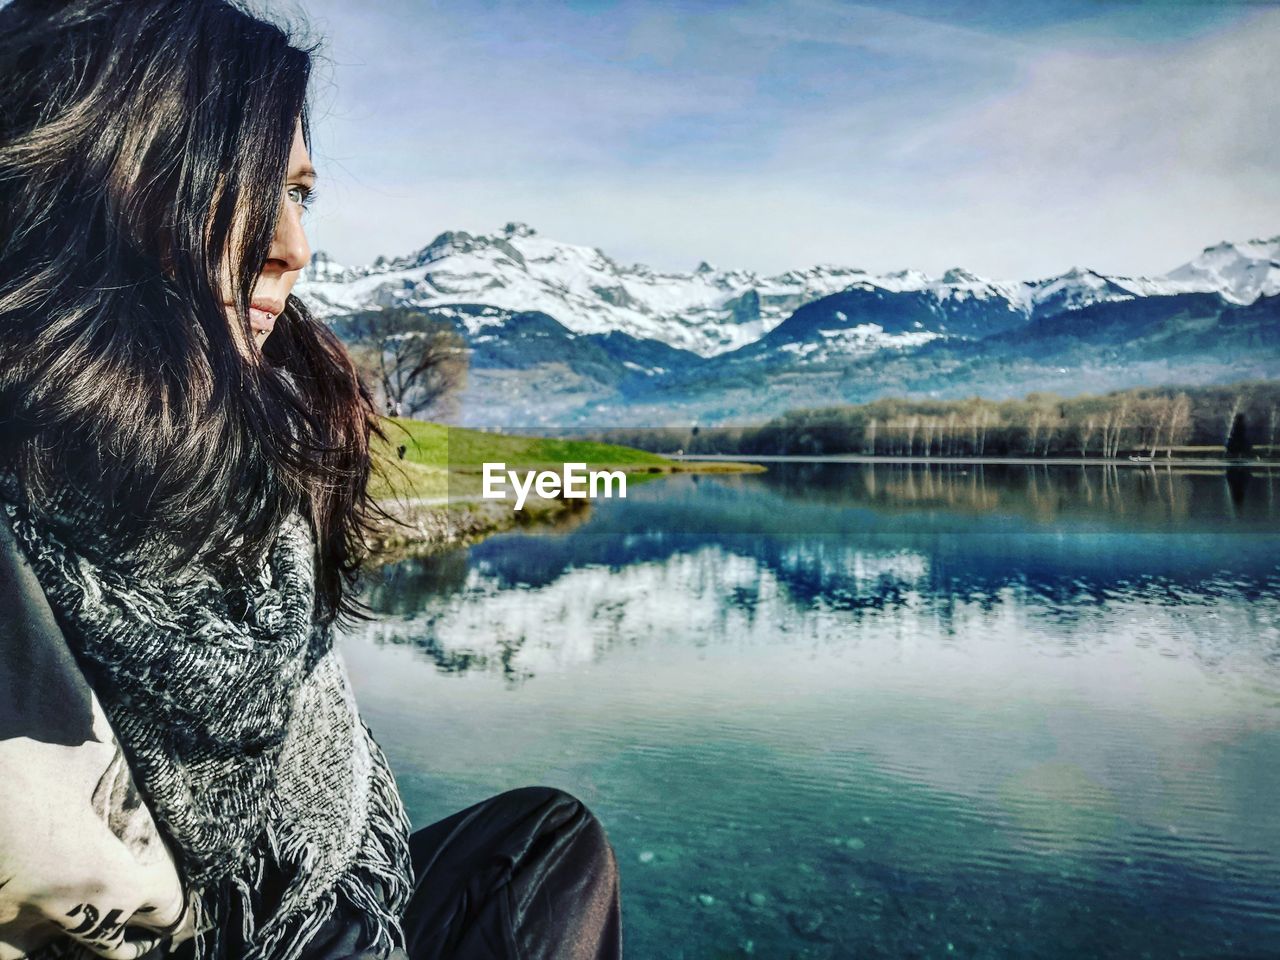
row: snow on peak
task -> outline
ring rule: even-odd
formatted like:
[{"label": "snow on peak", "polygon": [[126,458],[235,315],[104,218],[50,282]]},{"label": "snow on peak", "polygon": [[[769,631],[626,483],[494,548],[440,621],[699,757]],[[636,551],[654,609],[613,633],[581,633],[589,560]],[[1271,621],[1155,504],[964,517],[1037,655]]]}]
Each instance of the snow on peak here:
[{"label": "snow on peak", "polygon": [[503,233],[507,238],[516,237],[530,237],[535,235],[536,231],[527,224],[520,222],[508,222],[503,229]]},{"label": "snow on peak", "polygon": [[766,278],[747,270],[724,270],[704,261],[692,273],[667,273],[639,263],[624,268],[597,248],[549,240],[526,224],[512,222],[490,235],[447,230],[410,256],[389,260],[381,258],[369,267],[332,269],[315,263],[305,271],[297,291],[321,318],[393,304],[433,307],[463,303],[483,304],[509,310],[547,312],[576,334],[618,331],[710,356],[756,341],[806,302],[841,290],[866,274],[849,268],[821,267]]},{"label": "snow on peak", "polygon": [[1257,238],[1242,242],[1224,242],[1205,248],[1199,256],[1166,274],[1166,279],[1186,285],[1190,288],[1217,291],[1228,299],[1240,303],[1251,303],[1260,296],[1271,296],[1280,293],[1280,235],[1267,239]]},{"label": "snow on peak", "polygon": [[892,293],[918,292],[944,302],[990,300],[1027,316],[1079,309],[1094,303],[1208,290],[1240,303],[1280,292],[1280,237],[1218,244],[1165,276],[1155,278],[1110,276],[1079,266],[1056,276],[1030,282],[985,279],[957,266],[936,277],[908,268],[879,276],[858,268],[825,263],[768,276],[741,269],[721,269],[704,260],[690,273],[667,273],[639,263],[622,267],[598,248],[550,240],[525,223],[512,221],[490,235],[447,230],[412,255],[356,267],[337,265],[318,252],[296,288],[320,318],[396,304],[431,307],[459,304],[481,304],[507,311],[543,311],[577,334],[621,332],[711,357],[758,340],[807,302],[857,286]]},{"label": "snow on peak", "polygon": [[896,291],[907,291],[924,289],[930,284],[931,278],[921,270],[903,269],[880,276],[874,282],[883,288]]},{"label": "snow on peak", "polygon": [[1216,293],[1235,303],[1250,303],[1261,295],[1272,295],[1280,291],[1280,236],[1269,240],[1254,239],[1243,243],[1224,242],[1205,249],[1199,257],[1159,277],[1132,277],[1102,274],[1089,268],[1075,267],[1060,275],[1030,284],[1031,302],[1036,309],[1076,309],[1099,302],[1198,292]]},{"label": "snow on peak", "polygon": [[1099,303],[1133,299],[1138,294],[1118,278],[1108,277],[1088,268],[1074,266],[1061,274],[1030,283],[1027,287],[1027,302],[1032,311],[1042,315],[1076,310]]},{"label": "snow on peak", "polygon": [[1083,282],[1093,286],[1100,286],[1104,284],[1107,278],[1088,267],[1073,266],[1057,278],[1063,280],[1071,280]]},{"label": "snow on peak", "polygon": [[945,283],[952,284],[980,282],[980,278],[962,267],[956,266],[945,271],[941,279]]},{"label": "snow on peak", "polygon": [[328,253],[321,250],[314,253],[309,265],[304,269],[304,278],[312,280],[342,281],[350,277],[349,268],[333,262]]}]

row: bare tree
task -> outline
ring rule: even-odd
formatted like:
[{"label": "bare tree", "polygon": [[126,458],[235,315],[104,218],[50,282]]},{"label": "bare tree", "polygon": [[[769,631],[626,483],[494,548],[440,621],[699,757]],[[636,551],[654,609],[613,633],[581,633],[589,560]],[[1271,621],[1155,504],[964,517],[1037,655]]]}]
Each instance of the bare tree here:
[{"label": "bare tree", "polygon": [[1036,409],[1031,412],[1026,439],[1026,452],[1029,454],[1034,454],[1036,448],[1043,417],[1040,409]]},{"label": "bare tree", "polygon": [[930,416],[925,418],[923,423],[925,448],[924,456],[933,456],[933,440],[939,425],[939,421],[936,417]]},{"label": "bare tree", "polygon": [[1090,441],[1096,429],[1096,421],[1094,417],[1090,415],[1085,421],[1080,431],[1081,445],[1081,454],[1082,458],[1086,458]]},{"label": "bare tree", "polygon": [[1127,401],[1122,401],[1116,409],[1108,413],[1107,420],[1104,424],[1104,435],[1109,435],[1109,439],[1106,441],[1104,455],[1110,458],[1114,458],[1118,456],[1124,432],[1128,426],[1127,420],[1129,409]]},{"label": "bare tree", "polygon": [[1223,445],[1225,446],[1230,437],[1237,416],[1240,412],[1243,404],[1243,399],[1238,393],[1233,397],[1232,402],[1225,419],[1225,425]]},{"label": "bare tree", "polygon": [[414,417],[426,413],[445,415],[465,384],[468,362],[465,342],[452,324],[411,308],[397,307],[356,314],[346,324],[352,344],[351,353],[362,373],[374,383],[389,415]]},{"label": "bare tree", "polygon": [[1183,444],[1186,440],[1190,428],[1192,407],[1190,399],[1185,392],[1181,392],[1172,400],[1169,411],[1167,429],[1166,459],[1171,459],[1173,446]]},{"label": "bare tree", "polygon": [[1063,426],[1063,420],[1055,418],[1051,418],[1047,420],[1045,430],[1042,451],[1042,456],[1048,457],[1054,440]]},{"label": "bare tree", "polygon": [[995,421],[995,417],[990,409],[984,406],[981,412],[980,430],[978,437],[978,444],[977,455],[982,457],[985,453],[985,447],[988,429]]},{"label": "bare tree", "polygon": [[1141,446],[1148,448],[1148,455],[1154,458],[1161,437],[1165,432],[1172,410],[1173,400],[1167,397],[1157,396],[1141,402],[1138,409],[1138,417],[1139,427],[1142,433]]}]

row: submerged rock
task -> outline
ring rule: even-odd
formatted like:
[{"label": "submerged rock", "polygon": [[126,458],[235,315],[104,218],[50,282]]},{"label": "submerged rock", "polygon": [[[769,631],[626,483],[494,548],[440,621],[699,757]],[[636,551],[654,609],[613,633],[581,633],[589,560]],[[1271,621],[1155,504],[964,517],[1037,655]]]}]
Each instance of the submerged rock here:
[{"label": "submerged rock", "polygon": [[822,930],[825,918],[821,912],[806,910],[798,910],[788,913],[788,921],[793,930],[801,936],[811,940],[823,940],[827,939]]},{"label": "submerged rock", "polygon": [[858,837],[846,837],[844,838],[837,838],[832,841],[835,845],[853,851],[862,851],[866,846],[865,841]]}]

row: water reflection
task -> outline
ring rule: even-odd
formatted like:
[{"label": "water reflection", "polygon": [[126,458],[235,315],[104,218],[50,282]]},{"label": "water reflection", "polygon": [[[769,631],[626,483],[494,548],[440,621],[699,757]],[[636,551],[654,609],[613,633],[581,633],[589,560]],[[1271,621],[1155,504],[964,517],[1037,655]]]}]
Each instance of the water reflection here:
[{"label": "water reflection", "polygon": [[884,518],[941,508],[953,516],[1013,515],[1044,525],[1085,522],[1096,528],[1164,530],[1183,530],[1188,525],[1210,531],[1227,522],[1241,527],[1258,522],[1278,530],[1276,491],[1280,478],[1274,468],[1235,467],[1228,470],[1114,465],[923,464],[774,463],[767,474],[742,478],[745,483],[757,483],[796,503],[819,502],[848,509],[871,508]]},{"label": "water reflection", "polygon": [[1038,959],[1280,956],[1280,609],[1273,477],[1139,469],[913,467],[791,464],[754,477],[684,476],[635,487],[628,500],[597,505],[583,525],[553,538],[513,533],[441,556],[391,565],[372,576],[366,597],[379,615],[345,642],[362,708],[386,748],[415,820],[423,824],[510,786],[545,781],[582,795],[607,823],[621,863],[629,953],[645,958],[955,956]]},{"label": "water reflection", "polygon": [[[952,638],[1006,607],[1041,621],[1033,642],[1072,649],[1089,641],[1087,621],[1161,617],[1163,642],[1201,663],[1213,665],[1238,646],[1267,663],[1279,656],[1273,635],[1253,621],[1280,596],[1269,476],[1251,479],[1150,469],[859,465],[792,464],[755,477],[686,476],[640,487],[628,501],[599,506],[580,528],[553,538],[516,533],[426,559],[410,559],[375,572],[365,596],[380,618],[365,631],[382,642],[415,645],[443,671],[489,670],[518,685],[542,669],[598,659],[616,645],[690,636],[700,643],[793,642],[795,637],[820,636],[828,643],[858,643],[869,618],[891,618],[904,632]],[[1235,621],[1191,632],[1175,624],[1181,610],[1225,603]],[[1175,533],[1167,526],[1176,515],[1185,519]]]}]

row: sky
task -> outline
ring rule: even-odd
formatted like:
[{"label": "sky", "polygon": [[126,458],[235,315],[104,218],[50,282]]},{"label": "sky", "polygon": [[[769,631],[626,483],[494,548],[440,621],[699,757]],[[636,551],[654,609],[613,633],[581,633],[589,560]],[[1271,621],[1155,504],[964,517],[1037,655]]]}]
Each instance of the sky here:
[{"label": "sky", "polygon": [[517,220],[556,240],[598,247],[622,264],[641,262],[659,270],[691,271],[700,261],[772,273],[824,263],[881,271],[915,267],[935,274],[958,265],[990,277],[1034,280],[1078,265],[1124,275],[1164,273],[1215,242],[1280,235],[1280,2],[903,0],[882,4],[820,0],[623,2],[260,0],[255,6],[323,44],[313,89],[313,153],[322,178],[309,222],[312,244],[343,264],[411,253],[447,229],[487,234]]}]

